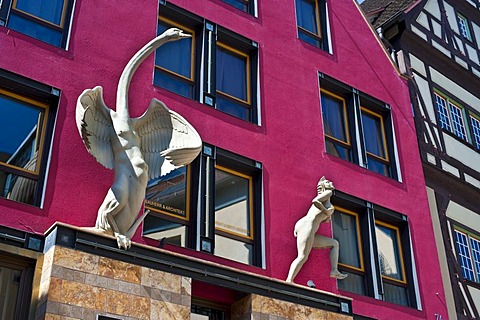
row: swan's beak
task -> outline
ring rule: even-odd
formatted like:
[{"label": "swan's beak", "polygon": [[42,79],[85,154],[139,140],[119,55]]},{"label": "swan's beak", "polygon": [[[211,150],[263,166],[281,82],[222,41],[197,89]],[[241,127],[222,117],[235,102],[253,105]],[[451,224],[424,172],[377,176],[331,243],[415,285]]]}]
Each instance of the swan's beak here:
[{"label": "swan's beak", "polygon": [[182,38],[191,38],[192,36],[192,35],[184,33],[182,30],[179,34],[179,37]]}]

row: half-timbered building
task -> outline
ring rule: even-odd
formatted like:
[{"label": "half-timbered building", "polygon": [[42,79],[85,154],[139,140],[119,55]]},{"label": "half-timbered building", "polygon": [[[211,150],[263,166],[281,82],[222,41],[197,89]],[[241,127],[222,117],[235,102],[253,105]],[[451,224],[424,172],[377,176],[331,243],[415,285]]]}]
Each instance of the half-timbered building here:
[{"label": "half-timbered building", "polygon": [[477,0],[433,0],[423,1],[404,0],[400,1],[366,0],[361,7],[404,74],[410,78],[411,100],[426,181],[432,219],[435,227],[435,235],[440,256],[446,298],[450,319],[478,319],[480,310],[480,50],[480,6]]}]

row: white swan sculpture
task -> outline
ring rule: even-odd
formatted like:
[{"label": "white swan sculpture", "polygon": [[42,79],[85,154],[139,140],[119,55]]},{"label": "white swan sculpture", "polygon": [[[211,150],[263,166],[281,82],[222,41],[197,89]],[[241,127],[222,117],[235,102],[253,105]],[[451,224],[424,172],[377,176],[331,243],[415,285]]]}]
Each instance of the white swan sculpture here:
[{"label": "white swan sculpture", "polygon": [[84,91],[78,98],[76,110],[76,120],[79,132],[88,151],[99,163],[115,172],[114,181],[98,211],[96,223],[93,231],[110,234],[116,237],[119,248],[128,249],[131,245],[131,238],[146,215],[148,211],[137,217],[144,201],[147,183],[149,180],[165,174],[194,160],[200,151],[202,142],[198,133],[183,117],[167,108],[164,103],[154,98],[146,112],[139,118],[130,118],[128,108],[128,90],[132,76],[142,61],[150,54],[164,43],[190,37],[178,29],[172,28],[155,38],[138,51],[127,64],[118,82],[116,111],[107,108],[102,98],[102,87],[98,86]]}]

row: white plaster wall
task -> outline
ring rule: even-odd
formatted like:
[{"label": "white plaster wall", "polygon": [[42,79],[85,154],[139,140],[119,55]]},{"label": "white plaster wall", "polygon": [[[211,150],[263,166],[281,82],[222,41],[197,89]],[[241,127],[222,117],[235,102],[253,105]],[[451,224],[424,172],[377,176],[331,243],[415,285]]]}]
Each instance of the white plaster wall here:
[{"label": "white plaster wall", "polygon": [[471,148],[465,145],[449,135],[444,133],[443,135],[445,143],[445,150],[448,155],[456,159],[465,165],[470,167],[480,173],[480,154]]},{"label": "white plaster wall", "polygon": [[436,70],[430,67],[429,69],[431,74],[432,80],[439,85],[447,90],[452,93],[462,101],[459,102],[463,102],[467,104],[478,112],[480,112],[480,99],[461,87],[457,84],[440,73]]},{"label": "white plaster wall", "polygon": [[427,17],[425,13],[423,12],[421,12],[418,16],[416,21],[421,25],[427,29],[429,29],[429,26]]},{"label": "white plaster wall", "polygon": [[428,113],[428,115],[431,121],[436,124],[436,120],[434,108],[434,103],[433,103],[428,82],[422,78],[418,76],[414,78],[416,82],[420,91],[421,96],[426,106]]},{"label": "white plaster wall", "polygon": [[441,27],[441,25],[434,20],[432,18],[432,25],[434,34],[439,38],[442,38]]},{"label": "white plaster wall", "polygon": [[412,32],[413,32],[426,41],[427,41],[427,37],[425,33],[424,33],[414,26],[411,26]]},{"label": "white plaster wall", "polygon": [[480,230],[480,215],[450,200],[446,213],[447,217],[448,217],[474,230]]},{"label": "white plaster wall", "polygon": [[447,17],[449,23],[451,28],[458,34],[459,34],[459,30],[456,17],[455,11],[453,7],[451,5],[444,1],[444,5]]},{"label": "white plaster wall", "polygon": [[[411,65],[411,66],[415,71],[416,72],[424,76],[425,77],[427,77],[426,73],[426,69],[424,63],[418,58],[412,54],[409,54],[409,58]],[[416,80],[418,79],[417,77]]]},{"label": "white plaster wall", "polygon": [[467,44],[466,46],[467,50],[468,56],[471,60],[477,64],[479,64],[478,54],[477,53],[476,49],[471,46]]},{"label": "white plaster wall", "polygon": [[472,296],[473,301],[476,309],[479,310],[480,310],[480,290],[474,287],[470,286],[467,285],[467,287]]},{"label": "white plaster wall", "polygon": [[424,10],[428,12],[438,19],[439,21],[441,18],[441,13],[438,4],[439,3],[435,0],[428,0],[424,7]]},{"label": "white plaster wall", "polygon": [[442,53],[448,57],[452,56],[451,55],[451,52],[447,49],[441,44],[436,41],[432,40],[432,45]]},{"label": "white plaster wall", "polygon": [[472,23],[472,27],[474,35],[476,39],[476,43],[479,44],[480,44],[480,26],[476,25],[478,24]]},{"label": "white plaster wall", "polygon": [[434,190],[428,187],[427,188],[427,193],[430,210],[433,226],[436,245],[440,263],[441,272],[445,295],[448,314],[449,319],[455,319],[456,316],[455,311],[455,306],[453,292],[449,275],[448,265],[447,260],[445,248],[442,235],[438,213],[438,209],[436,205],[435,194]]}]

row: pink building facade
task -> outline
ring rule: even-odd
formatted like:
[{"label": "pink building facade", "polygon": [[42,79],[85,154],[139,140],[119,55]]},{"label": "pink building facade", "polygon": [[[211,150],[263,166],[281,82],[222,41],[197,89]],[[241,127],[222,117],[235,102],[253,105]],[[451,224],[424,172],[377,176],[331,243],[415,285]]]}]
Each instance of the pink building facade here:
[{"label": "pink building facade", "polygon": [[[69,234],[77,245],[66,246],[73,256],[90,254],[94,259],[120,261],[108,270],[121,270],[121,262],[137,267],[134,256],[115,250],[116,241],[94,235],[95,249],[81,249],[89,234],[75,227],[94,226],[98,208],[113,180],[113,172],[101,166],[85,149],[74,119],[77,98],[84,89],[103,86],[105,103],[114,110],[117,81],[131,56],[165,27],[179,27],[195,36],[181,45],[161,48],[160,52],[148,58],[137,71],[130,87],[130,116],[140,117],[154,97],[185,117],[201,135],[204,145],[200,156],[189,167],[149,185],[146,204],[152,211],[134,237],[132,251],[145,250],[152,259],[140,268],[165,272],[162,277],[177,276],[187,279],[187,302],[160,302],[182,307],[168,316],[176,318],[219,312],[229,320],[270,314],[288,319],[295,311],[311,318],[435,319],[446,315],[443,290],[406,79],[400,77],[354,1],[261,1],[182,0],[109,3],[88,0],[64,1],[51,13],[43,13],[41,4],[31,5],[29,1],[4,2],[0,10],[1,77],[0,81],[1,137],[0,182],[0,215],[2,228],[1,261],[12,259],[32,270],[24,304],[30,308],[26,319],[65,317],[88,319],[100,315],[112,318],[166,318],[169,313],[151,301],[131,308],[142,313],[89,304],[77,296],[66,302],[70,286],[76,280],[53,273],[47,277],[47,257],[53,256],[52,270],[72,270],[83,273],[82,291],[88,292],[89,272],[61,261],[62,234]],[[337,187],[332,202],[337,208],[330,223],[323,223],[317,233],[340,241],[340,270],[349,276],[347,280],[330,279],[329,249],[314,249],[292,285],[283,281],[296,254],[294,223],[305,214],[315,196],[317,181],[324,175]],[[255,304],[259,296],[280,307],[266,310]],[[20,126],[25,133],[11,147],[7,142]],[[170,258],[179,259],[175,268],[155,265]],[[23,124],[26,117],[34,120],[35,142],[30,142],[32,125]],[[111,289],[95,284],[90,295]],[[211,276],[198,274],[202,267],[213,269]],[[249,298],[249,312],[238,304]],[[28,116],[20,111],[24,107],[37,113]],[[110,278],[108,272],[100,274],[100,266],[94,276]],[[307,280],[313,280],[317,289],[307,288]],[[164,189],[173,184],[176,189],[164,195]],[[74,311],[61,307],[76,304]],[[18,307],[9,314],[18,316]],[[129,282],[113,275],[111,279]],[[24,161],[19,154],[30,154]]]}]

